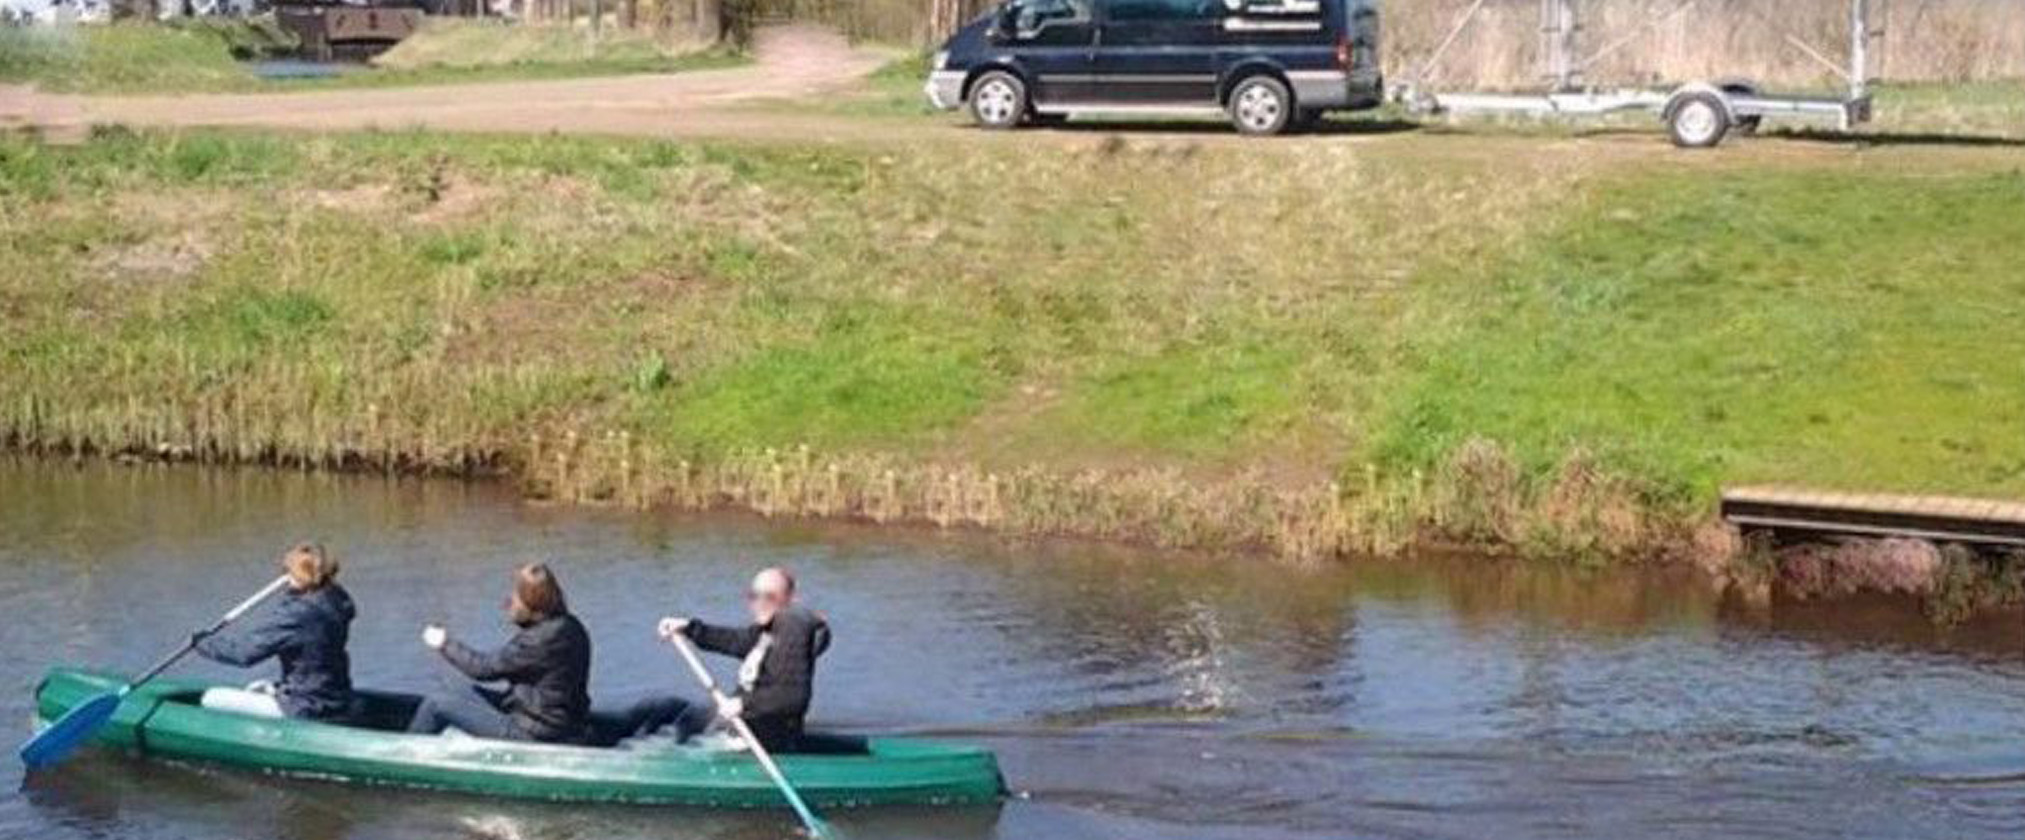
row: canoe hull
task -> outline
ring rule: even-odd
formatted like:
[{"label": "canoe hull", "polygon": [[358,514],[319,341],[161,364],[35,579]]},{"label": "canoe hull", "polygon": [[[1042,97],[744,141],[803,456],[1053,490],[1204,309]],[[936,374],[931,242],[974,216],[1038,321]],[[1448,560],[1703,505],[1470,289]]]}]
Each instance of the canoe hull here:
[{"label": "canoe hull", "polygon": [[[424,736],[303,721],[260,718],[204,709],[191,701],[212,684],[185,680],[158,680],[129,695],[97,737],[98,742],[140,754],[220,764],[281,774],[536,800],[680,805],[725,808],[779,808],[787,804],[748,754],[683,747],[619,749],[497,741],[456,736]],[[996,801],[1004,790],[994,755],[982,749],[923,740],[874,738],[863,755],[780,755],[783,770],[810,804],[824,808],[894,805],[984,804]],[[37,692],[38,717],[51,721],[91,696],[119,687],[118,677],[68,669],[52,669]]]}]

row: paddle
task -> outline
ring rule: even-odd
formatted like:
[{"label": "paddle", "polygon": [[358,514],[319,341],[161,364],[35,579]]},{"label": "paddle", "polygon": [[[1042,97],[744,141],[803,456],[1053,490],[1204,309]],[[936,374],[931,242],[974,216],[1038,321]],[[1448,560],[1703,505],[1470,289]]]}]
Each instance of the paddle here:
[{"label": "paddle", "polygon": [[[817,817],[792,786],[766,749],[762,746],[743,719],[732,716],[729,721],[759,763],[783,794],[813,837],[820,838],[835,838],[834,834],[828,825]],[[672,637],[673,645],[686,661],[692,671],[716,703],[723,704],[726,698],[686,637],[679,634]]]},{"label": "paddle", "polygon": [[41,769],[57,763],[85,742],[115,714],[123,698],[136,688],[162,673],[190,652],[202,638],[215,634],[268,598],[289,582],[283,575],[229,611],[214,624],[194,636],[181,647],[148,670],[116,691],[97,695],[75,706],[52,724],[21,745],[17,754],[29,770]]}]

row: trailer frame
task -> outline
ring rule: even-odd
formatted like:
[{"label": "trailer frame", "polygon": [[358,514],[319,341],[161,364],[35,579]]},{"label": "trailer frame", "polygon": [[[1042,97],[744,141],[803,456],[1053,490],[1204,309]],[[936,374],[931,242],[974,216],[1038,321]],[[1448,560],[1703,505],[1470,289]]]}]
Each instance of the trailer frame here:
[{"label": "trailer frame", "polygon": [[1873,118],[1870,41],[1883,33],[1870,25],[1879,6],[1889,0],[1849,0],[1847,55],[1839,63],[1794,34],[1784,33],[1786,43],[1841,76],[1845,85],[1839,96],[1784,95],[1763,93],[1753,81],[1731,78],[1693,80],[1669,87],[1591,87],[1582,79],[1585,69],[1628,46],[1644,33],[1696,6],[1700,0],[1685,0],[1648,20],[1645,26],[1585,56],[1576,51],[1577,35],[1582,27],[1576,0],[1541,0],[1542,51],[1549,88],[1536,92],[1445,92],[1425,83],[1448,51],[1479,18],[1487,0],[1477,0],[1462,15],[1409,81],[1392,90],[1392,98],[1417,114],[1517,114],[1548,118],[1579,119],[1633,111],[1655,112],[1668,129],[1674,144],[1684,148],[1717,147],[1731,132],[1750,134],[1768,119],[1796,119],[1831,123],[1845,133]]}]

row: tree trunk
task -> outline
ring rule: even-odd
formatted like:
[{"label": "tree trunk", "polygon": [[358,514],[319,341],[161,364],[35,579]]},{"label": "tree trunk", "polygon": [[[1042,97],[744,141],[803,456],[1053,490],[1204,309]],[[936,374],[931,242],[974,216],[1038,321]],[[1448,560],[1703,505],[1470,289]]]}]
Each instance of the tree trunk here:
[{"label": "tree trunk", "polygon": [[961,24],[963,4],[960,0],[931,0],[930,22],[930,33],[932,42],[939,43],[952,35]]},{"label": "tree trunk", "polygon": [[714,43],[721,40],[723,32],[722,10],[720,0],[694,0],[694,20],[696,37],[710,43]]},{"label": "tree trunk", "polygon": [[632,30],[638,26],[638,0],[621,0],[619,7],[618,25],[623,29]]}]

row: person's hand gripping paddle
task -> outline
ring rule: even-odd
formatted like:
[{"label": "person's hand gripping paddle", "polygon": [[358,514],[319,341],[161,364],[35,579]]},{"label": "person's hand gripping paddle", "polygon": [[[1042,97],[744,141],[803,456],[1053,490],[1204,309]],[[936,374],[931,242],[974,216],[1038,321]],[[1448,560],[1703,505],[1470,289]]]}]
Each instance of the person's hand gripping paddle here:
[{"label": "person's hand gripping paddle", "polygon": [[[836,840],[835,832],[813,812],[796,791],[768,752],[761,744],[743,719],[734,715],[726,718],[768,775],[780,790],[812,836],[821,840]],[[669,635],[670,641],[720,709],[725,707],[729,699],[720,689],[687,638],[678,632]]]},{"label": "person's hand gripping paddle", "polygon": [[61,717],[21,745],[17,752],[19,758],[29,770],[42,769],[58,763],[88,740],[114,716],[125,696],[171,667],[195,648],[199,641],[220,631],[273,595],[290,582],[287,576],[281,576],[233,608],[209,627],[192,636],[183,646],[116,691],[94,696],[73,707]]}]

